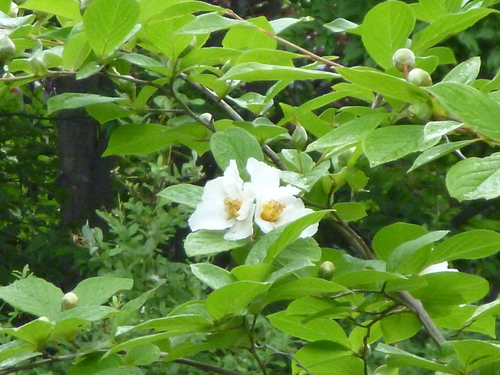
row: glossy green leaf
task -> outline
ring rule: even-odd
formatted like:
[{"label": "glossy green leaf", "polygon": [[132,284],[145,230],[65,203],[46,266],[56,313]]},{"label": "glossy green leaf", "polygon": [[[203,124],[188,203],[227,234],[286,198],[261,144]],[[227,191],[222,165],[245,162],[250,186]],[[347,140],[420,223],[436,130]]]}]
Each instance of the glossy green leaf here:
[{"label": "glossy green leaf", "polygon": [[427,123],[424,127],[424,139],[427,141],[436,138],[441,138],[442,136],[447,134],[462,126],[464,124],[454,121],[432,121]]},{"label": "glossy green leaf", "polygon": [[235,315],[239,313],[250,304],[253,300],[262,295],[268,290],[271,285],[252,281],[238,281],[216,290],[209,295],[206,301],[206,307],[208,311],[214,319],[218,320],[231,315]]},{"label": "glossy green leaf", "polygon": [[[361,358],[353,356],[351,351],[347,351],[340,345],[332,342],[321,341],[309,343],[298,351],[295,356],[302,366],[306,367],[313,375],[358,375],[363,374],[364,367]],[[294,374],[301,370],[295,365],[295,369]]]},{"label": "glossy green leaf", "polygon": [[350,121],[334,129],[310,144],[307,148],[307,152],[335,147],[336,148],[347,147],[355,144],[364,138],[368,133],[370,131],[376,128],[382,121],[389,116],[386,114],[383,113],[371,115],[363,116]]},{"label": "glossy green leaf", "polygon": [[183,204],[187,206],[192,208],[196,208],[198,204],[202,202],[203,189],[202,187],[190,184],[176,184],[178,185],[173,185],[166,188],[161,191],[157,195],[168,200],[172,202]]},{"label": "glossy green leaf", "polygon": [[399,159],[411,153],[425,150],[438,143],[439,139],[433,139],[425,141],[422,127],[415,125],[396,125],[398,126],[385,127],[377,129],[371,132],[364,138],[362,143],[364,152],[372,167],[385,163]]},{"label": "glossy green leaf", "polygon": [[440,372],[450,374],[458,374],[458,370],[453,369],[448,366],[423,358],[417,356],[410,353],[394,347],[385,344],[379,343],[376,348],[376,350],[382,353],[387,355],[386,364],[392,367],[406,367],[415,366],[426,369]]},{"label": "glossy green leaf", "polygon": [[441,272],[428,274],[422,276],[426,281],[428,285],[420,289],[412,291],[412,294],[415,298],[420,299],[425,306],[436,306],[457,305],[475,302],[484,297],[488,292],[489,286],[486,280],[476,276],[458,272]]},{"label": "glossy green leaf", "polygon": [[77,326],[81,325],[85,323],[99,320],[113,316],[121,314],[117,309],[108,306],[88,305],[83,306],[78,306],[68,310],[62,311],[57,317],[57,324],[56,328],[60,330],[65,327],[70,326],[70,327]]},{"label": "glossy green leaf", "polygon": [[140,12],[140,8],[139,3],[135,0],[93,0],[84,13],[83,22],[85,33],[92,48],[98,57],[102,58],[113,52],[127,40],[136,27]]},{"label": "glossy green leaf", "polygon": [[438,18],[444,15],[451,13],[455,13],[459,12],[461,8],[462,2],[461,0],[419,0],[419,2],[410,5],[414,11],[418,19],[422,20],[429,23],[433,22]]},{"label": "glossy green leaf", "polygon": [[428,233],[428,231],[422,227],[414,224],[399,222],[401,223],[395,223],[385,227],[378,231],[374,237],[372,245],[377,256],[382,260],[386,260],[395,249],[402,244],[409,241],[414,240]]},{"label": "glossy green leaf", "polygon": [[191,270],[196,277],[200,280],[206,284],[211,288],[215,290],[236,281],[236,278],[232,276],[230,272],[222,268],[212,264],[208,263],[199,263],[195,264],[190,265]]},{"label": "glossy green leaf", "polygon": [[493,9],[481,8],[475,8],[463,13],[447,14],[440,17],[424,29],[415,35],[413,39],[411,49],[417,54],[433,46],[452,35],[468,28],[473,25],[482,18],[493,12]]},{"label": "glossy green leaf", "polygon": [[151,343],[145,343],[145,344],[131,348],[127,353],[124,358],[126,363],[131,366],[142,366],[147,365],[152,363],[158,359],[161,353],[159,348],[155,345]]},{"label": "glossy green leaf", "polygon": [[184,246],[187,257],[198,256],[204,256],[217,254],[221,252],[230,250],[244,246],[249,242],[246,240],[230,241],[224,240],[224,233],[213,231],[207,231],[201,230],[188,235],[185,241]]},{"label": "glossy green leaf", "polygon": [[422,89],[402,79],[384,73],[374,69],[362,67],[356,67],[352,68],[336,68],[337,72],[345,79],[355,84],[379,93],[390,98],[411,102],[424,102],[429,100],[429,95]]},{"label": "glossy green leaf", "polygon": [[155,330],[156,332],[165,331],[171,331],[177,334],[193,332],[207,332],[213,327],[211,321],[204,316],[193,314],[170,316],[148,320],[133,327],[133,330]]},{"label": "glossy green leaf", "polygon": [[251,28],[256,28],[255,25],[247,21],[242,21],[228,18],[220,15],[216,13],[207,13],[199,16],[194,19],[189,23],[185,25],[176,32],[176,34],[188,34],[192,35],[212,33],[213,32],[230,28],[236,25],[241,26],[245,26]]},{"label": "glossy green leaf", "polygon": [[500,234],[496,232],[487,230],[472,230],[466,232],[460,233],[444,241],[435,248],[429,257],[428,264],[433,264],[458,259],[478,259],[487,257],[497,253],[500,249]]},{"label": "glossy green leaf", "polygon": [[319,295],[331,295],[336,293],[348,291],[348,289],[336,283],[315,277],[306,277],[297,279],[270,289],[266,298],[267,303],[269,303],[280,300],[298,299],[299,297]]},{"label": "glossy green leaf", "polygon": [[264,156],[261,147],[255,138],[248,132],[239,128],[229,128],[224,131],[215,133],[210,140],[210,145],[215,159],[220,168],[225,170],[229,164],[230,160],[235,160],[241,175],[246,176],[246,168],[247,160],[252,157],[259,161],[264,161]]},{"label": "glossy green leaf", "polygon": [[[4,363],[5,360],[9,361],[11,358],[15,358],[20,356],[24,354],[33,353],[37,349],[35,345],[29,343],[23,340],[15,339],[0,345],[0,364]],[[37,355],[42,355],[38,351]],[[2,366],[0,365],[0,369]]]},{"label": "glossy green leaf", "polygon": [[123,100],[123,98],[113,97],[107,97],[94,94],[66,93],[50,97],[47,102],[47,113],[50,114],[57,111],[67,109],[71,109],[84,107],[95,104],[115,102],[118,101]]},{"label": "glossy green leaf", "polygon": [[312,79],[333,79],[338,78],[338,74],[316,70],[277,65],[271,65],[251,62],[247,62],[235,66],[229,69],[220,79],[223,80],[239,80],[244,82],[263,81],[273,81],[291,79],[291,80]]},{"label": "glossy green leaf", "polygon": [[78,2],[71,0],[29,0],[19,6],[21,8],[35,10],[68,18],[74,20],[81,20],[81,17]]},{"label": "glossy green leaf", "polygon": [[490,363],[497,362],[500,356],[500,345],[493,343],[476,340],[462,340],[460,341],[451,341],[450,344],[456,353],[459,359],[467,370],[468,373],[472,373],[483,366]]},{"label": "glossy green leaf", "polygon": [[307,259],[315,262],[321,260],[321,250],[318,244],[314,239],[315,238],[300,238],[296,241],[287,246],[279,255],[276,261],[279,262],[291,262],[302,259]]},{"label": "glossy green leaf", "polygon": [[[359,270],[355,271],[344,273],[333,278],[333,282],[344,286],[349,288],[356,287],[362,285],[366,285],[367,289],[371,289],[367,284],[377,283],[381,281],[386,281],[400,279],[405,277],[397,274],[393,274],[385,272],[373,270]],[[374,287],[378,290],[378,285]]]},{"label": "glossy green leaf", "polygon": [[372,58],[381,66],[386,69],[392,67],[392,56],[397,49],[405,47],[407,42],[408,37],[413,30],[415,23],[415,17],[412,10],[406,3],[397,1],[390,1],[381,3],[372,8],[366,15],[363,21],[362,30],[362,40],[366,49]]},{"label": "glossy green leaf", "polygon": [[231,270],[231,275],[235,277],[237,280],[244,281],[252,281],[263,282],[267,281],[268,277],[276,270],[275,266],[269,264],[261,263],[262,264],[245,265],[237,266]]},{"label": "glossy green leaf", "polygon": [[[101,353],[91,353],[86,356],[80,361],[76,364],[71,367],[67,373],[67,375],[82,375],[95,374],[109,370],[113,370],[123,365],[123,362],[121,358],[118,354],[115,354],[104,357]],[[138,374],[133,372],[132,375],[136,375]]]},{"label": "glossy green leaf", "polygon": [[129,109],[111,102],[111,103],[94,104],[86,107],[87,112],[93,117],[101,124],[103,124],[109,121],[133,115],[135,112]]},{"label": "glossy green leaf", "polygon": [[384,338],[385,343],[388,344],[407,339],[414,336],[420,330],[422,325],[416,315],[412,313],[400,313],[398,314],[390,315],[384,318],[380,322],[381,328],[383,332]]},{"label": "glossy green leaf", "polygon": [[28,323],[16,328],[1,328],[0,331],[5,334],[15,337],[19,338],[25,341],[35,345],[36,348],[40,348],[44,346],[47,339],[54,329],[54,324],[41,319],[37,319]]},{"label": "glossy green leaf", "polygon": [[116,128],[111,135],[107,148],[102,156],[117,155],[124,155],[145,154],[163,149],[178,141],[178,134],[165,126],[154,124],[128,124]]},{"label": "glossy green leaf", "polygon": [[293,18],[288,18],[286,17],[280,18],[270,21],[271,27],[272,25],[272,30],[275,34],[279,34],[283,31],[287,29],[297,23],[308,22],[313,20],[313,18],[309,16],[305,16],[307,17]]},{"label": "glossy green leaf", "polygon": [[64,47],[64,50],[62,55],[63,65],[66,70],[72,71],[76,70],[83,64],[90,53],[91,52],[91,48],[86,36],[85,33],[81,33],[74,36],[70,39],[68,41]]},{"label": "glossy green leaf", "polygon": [[332,209],[333,208],[341,219],[347,221],[357,221],[368,215],[367,214],[363,204],[358,202],[341,202],[333,205]]},{"label": "glossy green leaf", "polygon": [[323,25],[323,26],[335,33],[350,32],[348,33],[358,34],[362,34],[362,28],[357,24],[343,18],[338,18],[328,23],[324,24]]},{"label": "glossy green leaf", "polygon": [[[154,334],[150,334],[145,336],[135,337],[129,340],[123,342],[113,347],[105,354],[104,358],[106,358],[113,355],[113,354],[123,350],[128,349],[148,343],[153,343],[165,340],[171,337],[177,336],[186,332],[180,331],[171,331],[158,333]],[[84,375],[88,373],[84,373],[80,375]]]},{"label": "glossy green leaf", "polygon": [[0,287],[0,298],[10,305],[21,311],[32,314],[39,317],[44,316],[51,318],[55,317],[61,310],[61,303],[63,294],[61,290],[45,280],[33,277],[18,280],[8,286]]},{"label": "glossy green leaf", "polygon": [[450,232],[448,231],[436,231],[425,234],[416,239],[404,243],[395,248],[387,258],[387,270],[393,272],[398,272],[402,274],[406,274],[418,272],[423,268],[427,261],[432,248],[433,243],[440,240]]},{"label": "glossy green leaf", "polygon": [[311,260],[307,258],[302,258],[304,259],[299,259],[292,261],[284,266],[280,269],[276,271],[269,275],[265,281],[272,283],[281,278],[294,273],[305,268],[315,267],[315,264],[311,262]]},{"label": "glossy green leaf", "polygon": [[423,165],[453,152],[474,142],[472,139],[468,141],[461,141],[442,144],[431,148],[425,151],[420,155],[415,160],[412,166],[408,171],[408,173]]},{"label": "glossy green leaf", "polygon": [[267,317],[276,328],[292,336],[300,338],[307,341],[320,341],[322,340],[335,342],[347,348],[350,348],[350,343],[343,329],[336,321],[325,318],[317,318],[306,323],[302,323],[303,318],[299,316],[289,315],[284,311],[283,311],[267,316]]},{"label": "glossy green leaf", "polygon": [[[223,47],[238,50],[250,50],[258,48],[276,49],[277,45],[277,41],[258,29],[260,28],[267,31],[272,32],[272,27],[265,17],[259,17],[247,20],[247,22],[256,26],[257,27],[250,27],[247,25],[243,26],[243,25],[230,28],[226,34],[222,42]],[[224,20],[228,20],[226,17]]]},{"label": "glossy green leaf", "polygon": [[469,85],[473,83],[477,77],[479,73],[481,65],[481,61],[480,57],[474,57],[470,59],[463,62],[450,71],[443,79],[442,82],[451,82],[465,84]]},{"label": "glossy green leaf", "polygon": [[73,291],[78,297],[78,306],[83,306],[100,305],[106,302],[112,296],[121,290],[130,290],[133,285],[133,280],[131,279],[111,277],[95,277],[86,279],[80,282]]},{"label": "glossy green leaf", "polygon": [[492,199],[500,196],[500,191],[498,187],[500,183],[500,153],[495,153],[483,158],[473,157],[463,160],[452,166],[448,172],[446,179],[446,185],[451,196],[456,198],[461,201],[479,199],[483,198],[488,199]]}]

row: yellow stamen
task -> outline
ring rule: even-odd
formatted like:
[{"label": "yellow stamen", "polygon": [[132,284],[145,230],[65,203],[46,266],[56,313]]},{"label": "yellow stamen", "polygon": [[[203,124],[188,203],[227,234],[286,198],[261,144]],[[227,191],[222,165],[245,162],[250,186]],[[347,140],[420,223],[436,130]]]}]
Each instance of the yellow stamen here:
[{"label": "yellow stamen", "polygon": [[285,207],[285,205],[277,201],[273,200],[272,200],[263,204],[262,208],[261,219],[269,222],[273,222],[277,221],[280,217]]},{"label": "yellow stamen", "polygon": [[225,208],[229,216],[229,219],[233,219],[237,217],[239,215],[238,212],[240,209],[242,205],[242,201],[237,199],[224,198],[224,202]]}]

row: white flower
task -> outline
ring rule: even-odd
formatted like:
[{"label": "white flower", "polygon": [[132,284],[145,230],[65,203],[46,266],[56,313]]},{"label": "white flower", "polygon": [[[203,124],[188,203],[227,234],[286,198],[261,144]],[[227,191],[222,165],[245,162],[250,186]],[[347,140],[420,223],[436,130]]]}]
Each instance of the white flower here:
[{"label": "white flower", "polygon": [[208,182],[204,189],[202,200],[188,221],[190,227],[194,232],[201,229],[214,230],[219,230],[230,229],[223,237],[227,240],[237,240],[245,238],[249,236],[253,233],[253,227],[252,220],[255,207],[254,202],[254,192],[251,184],[243,182],[239,175],[236,162],[232,159],[223,176]]},{"label": "white flower", "polygon": [[439,263],[430,266],[426,268],[419,273],[420,276],[427,274],[433,273],[444,272],[458,272],[458,270],[456,269],[448,269],[448,263],[449,262],[446,261]]},{"label": "white flower", "polygon": [[[290,186],[280,186],[280,181],[279,170],[268,165],[253,158],[247,160],[247,169],[251,178],[251,182],[254,187],[256,200],[255,218],[255,222],[264,233],[268,233],[275,228],[290,223],[302,217],[314,211],[304,207],[303,201],[293,195],[300,193],[300,189]],[[316,233],[319,224],[314,224],[305,229],[299,237],[309,237]]]}]

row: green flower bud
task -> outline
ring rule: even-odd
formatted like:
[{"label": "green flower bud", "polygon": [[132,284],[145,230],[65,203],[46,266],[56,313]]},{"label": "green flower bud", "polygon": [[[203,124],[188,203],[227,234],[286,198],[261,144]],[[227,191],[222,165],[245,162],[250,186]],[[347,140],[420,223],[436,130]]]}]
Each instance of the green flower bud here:
[{"label": "green flower bud", "polygon": [[6,35],[0,39],[0,57],[4,59],[5,60],[9,60],[13,58],[16,51],[16,47],[12,40],[10,39],[8,35]]},{"label": "green flower bud", "polygon": [[34,75],[39,76],[47,76],[50,74],[49,73],[44,63],[40,58],[36,57],[31,57],[28,61],[29,68],[31,69]]},{"label": "green flower bud", "polygon": [[73,308],[77,305],[78,301],[78,297],[75,293],[71,292],[64,294],[61,304],[61,310],[65,311]]},{"label": "green flower bud", "polygon": [[426,103],[421,102],[419,103],[415,103],[411,104],[408,108],[408,111],[411,116],[420,120],[428,120],[432,115],[432,108]]},{"label": "green flower bud", "polygon": [[411,70],[408,75],[408,81],[412,83],[417,86],[432,86],[433,83],[430,74],[424,70],[419,68],[418,68]]},{"label": "green flower bud", "polygon": [[415,63],[415,56],[413,52],[409,49],[405,48],[401,48],[396,51],[393,55],[392,60],[393,65],[396,69],[400,71],[404,71],[404,67],[406,66],[408,71],[414,67]]},{"label": "green flower bud", "polygon": [[308,139],[308,136],[306,131],[301,125],[297,125],[293,133],[291,138],[291,142],[292,146],[298,150],[302,150],[306,144]]},{"label": "green flower bud", "polygon": [[318,277],[326,280],[330,280],[333,278],[335,271],[335,265],[330,261],[325,261],[319,266],[318,271]]}]

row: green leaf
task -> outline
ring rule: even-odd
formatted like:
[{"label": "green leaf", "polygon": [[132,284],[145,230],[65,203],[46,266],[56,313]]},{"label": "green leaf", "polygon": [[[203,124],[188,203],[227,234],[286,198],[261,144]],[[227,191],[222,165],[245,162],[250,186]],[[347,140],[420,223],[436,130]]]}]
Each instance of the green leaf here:
[{"label": "green leaf", "polygon": [[473,25],[482,18],[495,11],[494,9],[480,8],[475,8],[463,13],[447,14],[440,17],[424,29],[415,35],[413,39],[411,48],[414,53],[418,54],[435,45],[450,36],[468,28]]},{"label": "green leaf", "polygon": [[250,281],[265,282],[271,274],[276,269],[273,265],[263,263],[259,264],[249,265],[244,265],[238,266],[232,269],[230,274],[238,280],[243,281]]},{"label": "green leaf", "polygon": [[80,33],[70,38],[64,47],[64,50],[62,56],[63,63],[63,67],[67,70],[73,71],[78,69],[84,62],[90,53],[91,52],[91,48],[86,36],[85,33]]},{"label": "green leaf", "polygon": [[287,276],[305,268],[311,267],[315,267],[315,265],[310,259],[306,258],[301,258],[303,259],[298,259],[294,260],[287,264],[285,266],[269,275],[265,281],[273,283],[277,280],[283,277]]},{"label": "green leaf", "polygon": [[[461,201],[466,200],[483,199],[492,199],[500,196],[500,191],[498,187],[500,183],[500,153],[495,153],[491,155],[483,158],[473,157],[460,161],[451,167],[446,178],[446,185],[451,196],[456,198]],[[483,107],[478,113],[485,112]]]},{"label": "green leaf", "polygon": [[450,71],[443,79],[442,82],[451,82],[464,84],[469,85],[473,83],[476,79],[480,71],[481,61],[480,57],[474,57],[463,62]]},{"label": "green leaf", "polygon": [[109,121],[120,118],[129,116],[135,114],[135,112],[129,109],[123,107],[114,103],[104,103],[98,104],[90,105],[86,107],[88,113],[93,117],[101,124],[103,124]]},{"label": "green leaf", "polygon": [[270,289],[266,298],[266,302],[270,303],[281,300],[296,299],[300,297],[315,295],[324,295],[322,294],[331,295],[340,292],[348,291],[348,289],[336,283],[315,277],[305,277],[274,287],[274,286]]},{"label": "green leaf", "polygon": [[450,344],[456,353],[459,359],[465,366],[467,373],[471,373],[485,365],[490,363],[497,362],[500,356],[500,345],[498,344],[475,340],[463,340],[459,341],[450,341]]},{"label": "green leaf", "polygon": [[362,87],[367,88],[388,97],[409,102],[424,102],[430,99],[429,97],[422,88],[416,86],[402,79],[384,73],[374,69],[362,67],[356,67],[352,68],[336,68],[337,72],[345,79],[353,83]]},{"label": "green leaf", "polygon": [[332,208],[336,211],[337,215],[343,220],[350,221],[356,221],[361,219],[367,216],[367,214],[363,204],[358,202],[343,202],[334,204]]},{"label": "green leaf", "polygon": [[[36,346],[27,342],[23,340],[13,340],[1,345],[0,346],[0,368],[4,369],[3,368],[2,363],[7,360],[8,361],[12,358],[17,358],[24,354],[31,353],[33,354],[36,349]],[[37,355],[41,355],[43,354],[38,352]]]},{"label": "green leaf", "polygon": [[428,260],[427,265],[458,259],[478,259],[487,257],[497,253],[500,249],[500,234],[496,232],[487,230],[472,230],[458,234],[446,240],[437,246],[432,252]]},{"label": "green leaf", "polygon": [[288,315],[286,311],[282,311],[268,316],[267,317],[276,328],[292,336],[300,338],[309,341],[320,341],[322,340],[335,342],[342,345],[346,348],[350,348],[350,343],[344,331],[338,323],[333,320],[326,318],[319,318],[309,321],[306,323],[302,323],[303,318],[299,316]]},{"label": "green leaf", "polygon": [[[111,355],[103,357],[101,353],[97,353],[93,352],[86,356],[80,361],[71,367],[67,373],[67,375],[80,375],[97,374],[103,372],[107,370],[113,370],[123,365],[123,362],[121,358],[118,354]],[[138,375],[135,371],[132,375]]]},{"label": "green leaf", "polygon": [[[387,281],[391,280],[404,279],[404,277],[400,275],[380,271],[372,270],[357,270],[359,271],[348,272],[334,277],[333,282],[344,286],[349,288],[358,286],[363,285],[367,285],[367,289],[371,289],[367,284],[377,283],[381,281]],[[374,288],[378,289],[378,285],[375,285]]]},{"label": "green leaf", "polygon": [[381,113],[378,114],[363,116],[347,122],[329,132],[312,143],[307,148],[307,152],[319,150],[323,150],[327,148],[344,148],[358,143],[370,131],[376,128],[382,121],[388,117],[389,114]]},{"label": "green leaf", "polygon": [[411,8],[414,10],[417,17],[419,19],[429,23],[434,22],[438,18],[444,15],[451,13],[458,13],[461,9],[462,2],[455,0],[419,0],[419,3],[411,4]]},{"label": "green leaf", "polygon": [[439,139],[432,139],[428,141],[424,141],[424,136],[423,127],[416,125],[399,125],[376,129],[370,133],[364,138],[362,143],[364,152],[372,167],[395,160],[399,159],[411,153],[424,150],[431,147],[439,141]]},{"label": "green leaf", "polygon": [[415,366],[426,369],[439,372],[451,374],[458,374],[458,370],[453,369],[448,366],[432,361],[417,356],[407,352],[391,346],[380,343],[376,346],[376,350],[382,353],[387,355],[386,362],[387,365],[393,367],[406,367]]},{"label": "green leaf", "polygon": [[313,18],[309,16],[305,16],[307,17],[293,18],[280,18],[270,21],[271,27],[272,25],[272,30],[275,34],[279,34],[283,31],[287,29],[297,23],[308,22],[313,20]]},{"label": "green leaf", "polygon": [[40,348],[44,347],[46,341],[54,329],[54,325],[51,323],[40,319],[36,319],[28,323],[16,328],[0,328],[1,332],[8,335],[19,338],[23,340],[32,344],[36,345],[36,348]]},{"label": "green leaf", "polygon": [[246,240],[230,241],[224,240],[224,233],[213,231],[206,231],[202,230],[189,234],[187,237],[184,244],[187,257],[198,256],[204,256],[217,254],[221,252],[230,250],[244,246],[249,242]]},{"label": "green leaf", "polygon": [[239,80],[244,82],[263,81],[273,81],[290,79],[290,80],[313,79],[333,79],[338,78],[338,74],[316,70],[277,65],[271,65],[251,62],[247,62],[235,66],[229,69],[219,80]]},{"label": "green leaf", "polygon": [[400,313],[398,314],[390,315],[384,318],[380,322],[381,328],[383,332],[384,338],[385,343],[389,344],[395,342],[404,340],[414,336],[421,329],[421,324],[417,316],[411,313]]},{"label": "green leaf", "polygon": [[230,160],[235,160],[241,175],[244,176],[247,174],[246,169],[247,160],[252,157],[259,161],[264,161],[264,156],[261,147],[255,138],[249,133],[243,129],[232,127],[234,128],[229,128],[222,132],[218,132],[213,135],[210,141],[210,145],[215,159],[220,168],[224,170],[228,167]]},{"label": "green leaf", "polygon": [[159,348],[155,345],[151,343],[145,343],[145,344],[131,348],[127,353],[124,358],[125,362],[130,366],[144,366],[152,363],[157,360],[160,356],[161,352]]},{"label": "green leaf", "polygon": [[114,102],[123,100],[123,98],[113,97],[107,97],[93,94],[67,93],[63,93],[65,94],[56,95],[49,98],[47,102],[47,115],[57,111],[67,109],[71,109],[84,107],[95,104],[106,103]]},{"label": "green leaf", "polygon": [[188,34],[193,35],[202,34],[206,34],[221,30],[224,30],[236,25],[241,26],[246,26],[250,28],[256,28],[256,26],[250,22],[231,19],[220,15],[216,13],[207,13],[201,15],[197,17],[189,23],[185,25],[176,32],[176,34]]},{"label": "green leaf", "polygon": [[280,227],[275,229],[261,237],[251,250],[245,262],[247,264],[255,264],[263,262],[268,263],[272,263],[286,247],[296,241],[304,230],[311,225],[313,225],[321,220],[327,211],[317,211],[302,217],[289,224],[284,227]]},{"label": "green leaf", "polygon": [[133,280],[131,279],[111,277],[96,277],[92,278],[86,279],[79,283],[73,291],[78,297],[78,306],[83,306],[100,305],[108,301],[109,298],[121,290],[130,290],[133,285]]},{"label": "green leaf", "polygon": [[407,42],[408,37],[413,30],[415,23],[415,17],[410,7],[403,2],[395,1],[389,1],[377,5],[370,10],[366,15],[363,21],[362,28],[362,40],[365,47],[372,58],[381,66],[386,69],[392,67],[392,56],[397,49],[405,47]]},{"label": "green leaf", "polygon": [[[272,32],[272,27],[265,17],[261,16],[261,17],[254,18],[246,21],[258,27],[238,26],[230,28],[226,34],[222,42],[223,47],[238,50],[250,50],[259,48],[276,49],[277,45],[277,41],[258,29],[260,28],[267,31]],[[228,20],[226,17],[224,20]]]},{"label": "green leaf", "polygon": [[408,274],[420,271],[426,263],[432,248],[433,243],[443,238],[450,231],[436,231],[425,234],[416,239],[403,243],[393,250],[387,259],[387,271],[396,272],[403,274]]},{"label": "green leaf", "polygon": [[163,149],[172,144],[177,142],[179,136],[170,129],[164,126],[155,124],[128,124],[116,128],[111,135],[107,148],[102,156],[117,155],[124,155],[145,154]]},{"label": "green leaf", "polygon": [[141,9],[137,0],[93,0],[84,13],[83,22],[85,33],[92,48],[98,57],[102,58],[107,56],[118,48],[130,37],[133,32],[139,30],[136,27]]},{"label": "green leaf", "polygon": [[222,268],[212,264],[208,263],[200,263],[196,264],[191,264],[190,266],[191,270],[196,277],[200,280],[206,284],[211,288],[215,290],[236,281],[236,278],[232,276],[230,272]]},{"label": "green leaf", "polygon": [[[352,355],[352,351],[346,351],[345,348],[336,343],[325,341],[317,341],[319,342],[310,343],[306,345],[297,352],[295,356],[302,366],[308,369],[312,375],[358,375],[363,374],[364,365],[362,359]],[[300,369],[294,363],[294,374],[299,373]]]},{"label": "green leaf", "polygon": [[348,33],[358,34],[362,34],[362,28],[357,24],[343,18],[339,18],[327,23],[322,25],[325,27],[335,33],[350,32]]},{"label": "green leaf", "polygon": [[419,167],[425,164],[437,159],[450,153],[454,151],[462,148],[474,142],[474,140],[470,140],[468,141],[461,141],[442,144],[431,148],[425,151],[417,157],[412,166],[408,171],[408,173]]},{"label": "green leaf", "polygon": [[209,295],[206,301],[206,307],[208,311],[214,319],[218,320],[228,316],[238,314],[255,299],[265,293],[270,288],[271,284],[267,284],[251,281],[238,281],[216,290]]},{"label": "green leaf", "polygon": [[436,138],[441,138],[442,136],[447,134],[462,126],[464,124],[454,121],[433,121],[427,123],[424,127],[424,137],[425,141],[427,141]]},{"label": "green leaf", "polygon": [[133,331],[140,330],[154,330],[158,332],[161,331],[171,331],[176,335],[193,332],[206,332],[213,328],[212,322],[204,316],[195,314],[185,314],[183,315],[177,315],[148,320],[133,327]]},{"label": "green leaf", "polygon": [[78,306],[74,308],[60,312],[57,318],[58,325],[55,327],[59,329],[70,326],[71,327],[81,325],[84,323],[100,320],[108,317],[121,314],[117,309],[108,306],[86,305],[83,306]]},{"label": "green leaf", "polygon": [[183,204],[187,206],[192,208],[196,208],[198,204],[202,202],[203,189],[202,187],[190,184],[179,184],[171,186],[164,189],[160,192],[157,195],[168,200],[172,202]]},{"label": "green leaf", "polygon": [[61,290],[45,280],[33,277],[18,280],[7,286],[0,288],[0,298],[10,305],[21,311],[32,314],[39,317],[44,316],[51,318],[55,317],[61,310],[61,303],[63,294]]},{"label": "green leaf", "polygon": [[385,227],[378,231],[374,237],[372,245],[377,256],[382,260],[387,260],[391,253],[399,246],[404,243],[418,238],[428,233],[428,231],[422,227],[414,224],[399,222],[401,223],[395,223]]},{"label": "green leaf", "polygon": [[78,2],[71,0],[30,0],[18,6],[21,8],[35,10],[68,18],[74,20],[81,20],[81,17]]},{"label": "green leaf", "polygon": [[422,288],[412,291],[412,294],[415,298],[420,299],[425,306],[440,306],[465,304],[475,302],[487,295],[489,288],[489,284],[485,279],[475,276],[458,272],[442,272],[427,274],[422,276],[428,285]]}]

